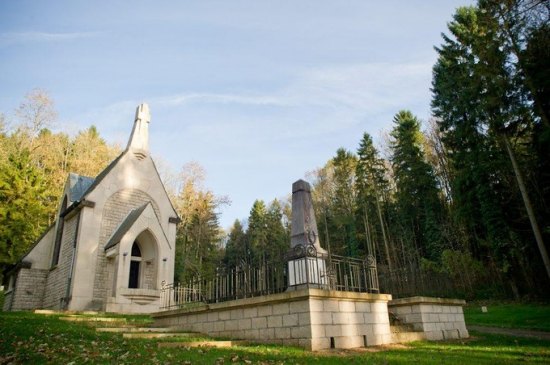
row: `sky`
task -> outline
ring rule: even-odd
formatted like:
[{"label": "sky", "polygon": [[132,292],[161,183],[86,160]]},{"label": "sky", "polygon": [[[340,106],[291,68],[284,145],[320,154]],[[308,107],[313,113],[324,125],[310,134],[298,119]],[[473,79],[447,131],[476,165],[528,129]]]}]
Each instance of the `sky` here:
[{"label": "sky", "polygon": [[154,159],[177,172],[190,161],[200,164],[207,172],[205,186],[216,194],[230,198],[232,205],[222,208],[220,219],[223,228],[247,217],[254,201],[259,198],[267,202],[290,195],[292,183],[325,164],[341,146],[355,152],[364,132],[368,132],[379,145],[383,134],[391,130],[393,117],[400,109],[409,109],[424,122],[430,118],[431,69],[437,57],[434,47],[442,43],[441,35],[457,7],[472,4],[470,0],[360,1],[260,1],[116,1],[52,1],[0,0],[0,111],[9,119],[26,94],[35,88],[45,89],[54,100],[60,118],[52,129],[73,134],[93,124],[108,142],[125,146],[130,134],[137,105],[145,101],[151,108],[150,147]]}]

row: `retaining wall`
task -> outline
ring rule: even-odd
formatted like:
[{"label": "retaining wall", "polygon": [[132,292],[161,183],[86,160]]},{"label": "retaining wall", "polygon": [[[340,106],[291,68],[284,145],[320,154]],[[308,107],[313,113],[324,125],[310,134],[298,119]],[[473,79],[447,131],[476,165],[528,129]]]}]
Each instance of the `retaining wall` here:
[{"label": "retaining wall", "polygon": [[415,330],[424,332],[427,340],[437,340],[467,338],[469,334],[464,321],[463,306],[467,303],[463,300],[423,297],[418,296],[414,297],[392,300],[388,304],[389,311],[394,314],[404,323],[413,325]]},{"label": "retaining wall", "polygon": [[391,299],[391,295],[332,291],[316,289],[301,290],[212,304],[206,304],[188,308],[166,311],[153,314],[155,325],[179,327],[183,330],[200,332],[211,336],[254,341],[295,345],[311,350],[318,350],[332,348],[350,348],[391,343],[391,338],[387,302]]}]

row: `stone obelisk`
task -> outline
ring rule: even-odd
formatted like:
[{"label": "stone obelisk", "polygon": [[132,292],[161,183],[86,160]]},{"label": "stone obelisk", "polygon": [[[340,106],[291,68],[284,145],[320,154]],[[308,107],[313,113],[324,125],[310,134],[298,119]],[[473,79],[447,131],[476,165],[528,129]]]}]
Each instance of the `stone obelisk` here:
[{"label": "stone obelisk", "polygon": [[319,235],[314,212],[310,184],[303,180],[299,180],[292,184],[292,213],[291,236],[291,246],[288,255],[289,290],[294,290],[304,288],[323,288],[327,286],[328,280],[326,273],[326,263],[327,251],[320,246]]},{"label": "stone obelisk", "polygon": [[313,245],[318,252],[322,254],[327,253],[320,245],[317,225],[313,207],[310,184],[303,180],[299,180],[292,184],[292,207],[291,242],[291,249],[299,245]]}]

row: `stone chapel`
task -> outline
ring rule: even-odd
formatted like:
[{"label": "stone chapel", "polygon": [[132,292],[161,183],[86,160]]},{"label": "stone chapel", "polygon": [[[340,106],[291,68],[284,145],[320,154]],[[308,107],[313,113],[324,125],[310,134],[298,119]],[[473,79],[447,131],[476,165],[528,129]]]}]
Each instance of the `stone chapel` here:
[{"label": "stone chapel", "polygon": [[80,311],[87,310],[128,313],[143,313],[159,311],[160,290],[163,282],[172,283],[174,275],[176,225],[180,219],[171,203],[149,152],[148,137],[150,114],[147,104],[140,104],[137,109],[132,132],[126,149],[95,178],[70,174],[67,179],[58,209],[56,222],[50,226],[25,255],[6,273],[8,286],[5,297],[4,310],[57,309]]}]

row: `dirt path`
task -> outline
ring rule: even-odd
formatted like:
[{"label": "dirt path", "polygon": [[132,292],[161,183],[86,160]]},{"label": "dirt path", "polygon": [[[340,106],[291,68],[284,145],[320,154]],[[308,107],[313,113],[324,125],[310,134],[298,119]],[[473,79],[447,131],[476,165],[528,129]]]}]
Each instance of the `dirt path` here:
[{"label": "dirt path", "polygon": [[466,327],[470,330],[478,331],[484,333],[496,334],[500,334],[519,337],[524,337],[537,338],[546,340],[550,340],[550,332],[539,331],[533,330],[524,329],[506,328],[492,327],[484,326],[470,325]]}]

